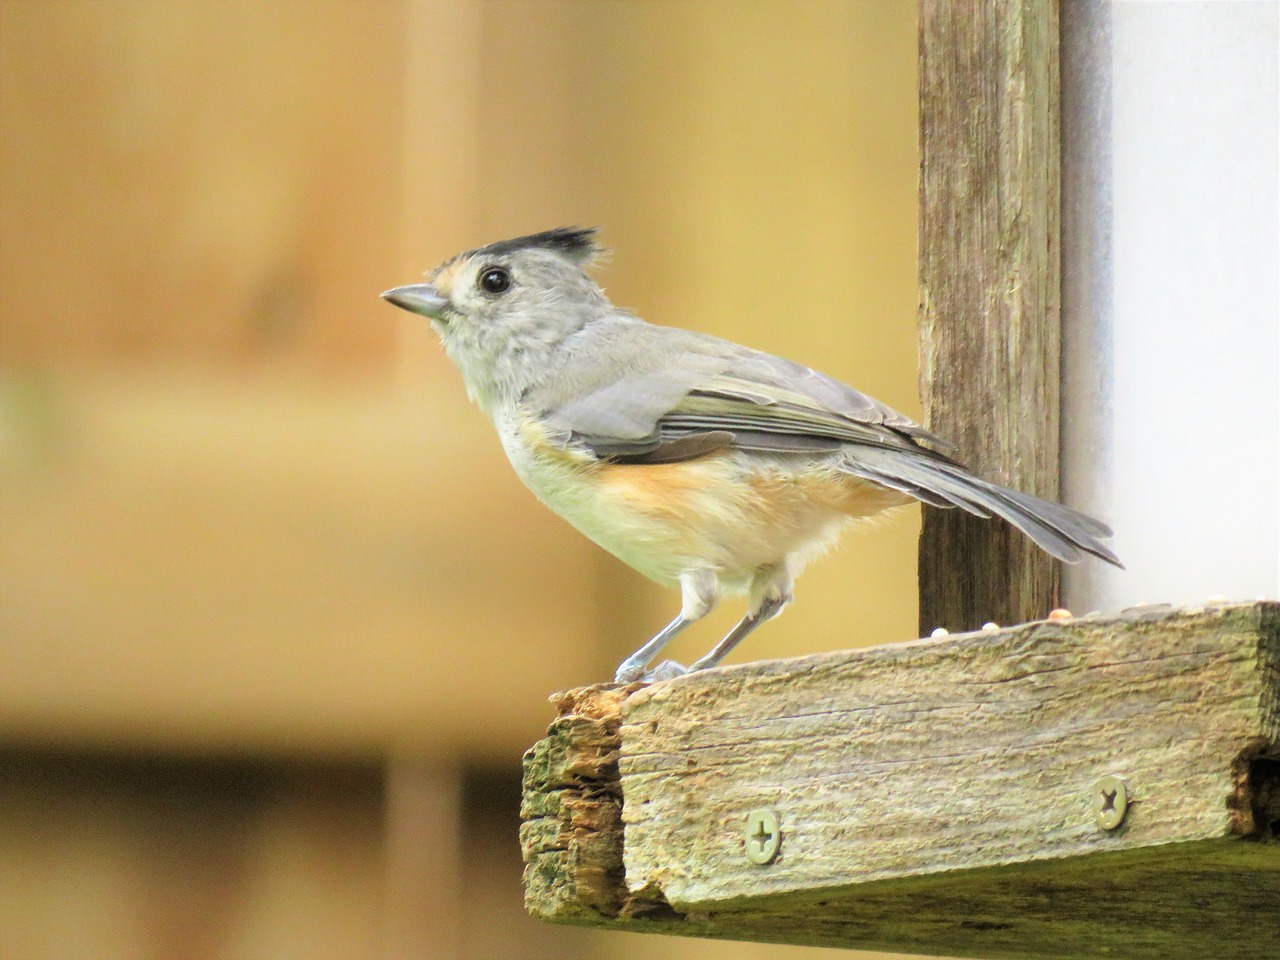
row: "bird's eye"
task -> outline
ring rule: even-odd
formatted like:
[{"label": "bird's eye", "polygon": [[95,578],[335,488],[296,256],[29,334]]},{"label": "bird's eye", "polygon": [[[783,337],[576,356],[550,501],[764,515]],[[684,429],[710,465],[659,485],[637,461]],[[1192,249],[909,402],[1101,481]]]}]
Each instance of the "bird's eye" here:
[{"label": "bird's eye", "polygon": [[508,290],[511,284],[511,278],[508,271],[499,267],[489,267],[482,272],[480,278],[480,286],[486,292],[492,294],[500,294]]}]

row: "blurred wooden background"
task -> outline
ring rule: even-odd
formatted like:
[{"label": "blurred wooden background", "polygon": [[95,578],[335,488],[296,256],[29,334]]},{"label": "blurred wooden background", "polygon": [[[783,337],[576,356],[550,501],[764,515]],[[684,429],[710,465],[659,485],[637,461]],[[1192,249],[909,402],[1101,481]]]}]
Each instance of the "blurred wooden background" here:
[{"label": "blurred wooden background", "polygon": [[[165,2],[0,0],[0,956],[3,960],[490,957],[818,957],[781,948],[605,937],[538,926],[521,915],[515,811],[519,755],[551,718],[545,694],[609,676],[617,661],[668,619],[679,599],[649,585],[543,510],[516,480],[425,325],[376,299],[462,247],[565,223],[600,225],[617,256],[601,277],[613,298],[651,320],[714,332],[818,366],[915,416],[916,32],[910,0],[596,3],[591,0],[308,0]],[[905,511],[810,569],[797,605],[737,655],[755,659],[914,637],[916,514]],[[733,604],[676,646],[677,658],[697,657],[741,611]]]}]

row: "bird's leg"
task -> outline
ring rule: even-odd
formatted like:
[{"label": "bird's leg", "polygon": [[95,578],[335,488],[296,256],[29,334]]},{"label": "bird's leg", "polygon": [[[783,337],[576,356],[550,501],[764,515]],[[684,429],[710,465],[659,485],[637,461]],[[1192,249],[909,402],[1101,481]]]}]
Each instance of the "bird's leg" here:
[{"label": "bird's leg", "polygon": [[791,574],[785,563],[760,568],[751,585],[750,612],[730,630],[722,640],[708,653],[689,667],[688,673],[716,666],[740,643],[757,628],[778,614],[793,599]]},{"label": "bird's leg", "polygon": [[768,600],[758,611],[749,614],[739,621],[711,651],[690,666],[687,673],[716,666],[740,643],[756,629],[768,620],[777,615],[785,605],[785,601],[781,599]]},{"label": "bird's leg", "polygon": [[683,613],[675,618],[663,629],[620,664],[615,675],[615,683],[626,683],[640,679],[644,674],[649,663],[670,641],[693,621],[685,618]]},{"label": "bird's leg", "polygon": [[[682,600],[681,613],[656,635],[637,650],[619,665],[615,677],[615,682],[626,683],[645,677],[648,665],[669,642],[689,625],[707,615],[717,602],[719,587],[715,574],[708,570],[695,570],[681,576]],[[671,676],[684,672],[683,668],[672,663],[677,669]]]}]

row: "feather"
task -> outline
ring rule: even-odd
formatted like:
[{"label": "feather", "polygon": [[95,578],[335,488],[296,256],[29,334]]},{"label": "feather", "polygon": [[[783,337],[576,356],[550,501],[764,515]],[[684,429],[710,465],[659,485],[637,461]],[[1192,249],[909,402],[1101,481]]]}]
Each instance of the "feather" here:
[{"label": "feather", "polygon": [[503,256],[523,250],[538,248],[560,253],[579,263],[588,263],[605,252],[595,241],[596,228],[560,227],[533,234],[500,241],[462,253],[452,259],[460,259],[481,256]]}]

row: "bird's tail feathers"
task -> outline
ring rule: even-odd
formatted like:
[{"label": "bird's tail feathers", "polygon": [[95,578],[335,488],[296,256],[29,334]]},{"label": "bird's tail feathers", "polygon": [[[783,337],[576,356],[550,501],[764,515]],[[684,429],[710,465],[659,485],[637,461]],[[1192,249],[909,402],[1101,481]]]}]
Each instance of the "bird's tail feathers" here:
[{"label": "bird's tail feathers", "polygon": [[946,508],[957,507],[978,517],[1000,516],[1021,531],[1052,556],[1069,563],[1079,562],[1085,552],[1123,569],[1119,557],[1101,540],[1112,536],[1112,532],[1105,524],[1070,508],[983,480],[947,460],[927,458],[896,450],[860,446],[847,448],[841,467],[847,472],[903,492],[933,506]]}]

